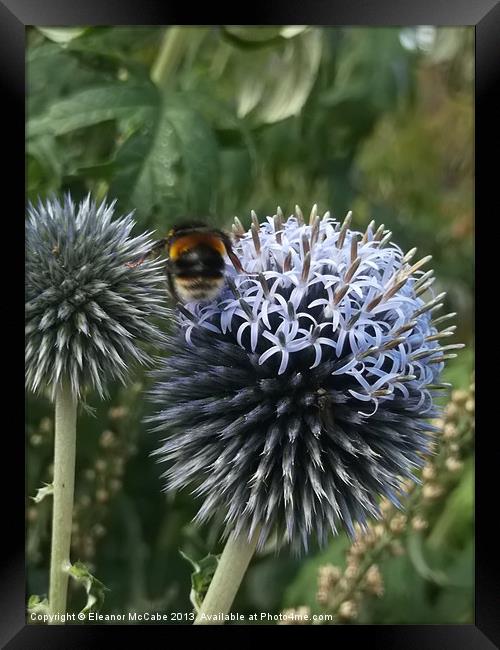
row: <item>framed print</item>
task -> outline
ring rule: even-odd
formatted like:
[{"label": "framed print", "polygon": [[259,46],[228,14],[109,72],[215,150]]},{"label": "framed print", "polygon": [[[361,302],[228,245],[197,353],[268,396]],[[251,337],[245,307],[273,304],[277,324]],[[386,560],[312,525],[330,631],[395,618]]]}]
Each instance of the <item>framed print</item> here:
[{"label": "framed print", "polygon": [[[420,4],[311,3],[286,13],[274,4],[258,16],[221,18],[231,24],[184,24],[188,16],[177,6],[9,2],[0,3],[2,62],[10,176],[26,186],[5,190],[12,204],[3,221],[12,227],[8,248],[24,249],[25,339],[25,439],[7,434],[9,464],[26,469],[8,480],[10,516],[1,585],[2,643],[9,648],[103,645],[109,629],[135,637],[138,629],[177,625],[231,635],[234,628],[267,626],[286,636],[291,626],[358,642],[365,639],[385,647],[498,648],[498,561],[489,500],[494,493],[494,426],[476,426],[476,398],[485,405],[487,386],[476,358],[476,292],[485,299],[486,280],[476,281],[492,256],[482,216],[491,214],[495,157],[500,13],[497,2]],[[10,429],[22,411],[7,399],[4,413]],[[24,238],[11,215],[25,210]],[[21,276],[21,252],[5,272]],[[21,391],[21,377],[12,372],[11,392]]]}]

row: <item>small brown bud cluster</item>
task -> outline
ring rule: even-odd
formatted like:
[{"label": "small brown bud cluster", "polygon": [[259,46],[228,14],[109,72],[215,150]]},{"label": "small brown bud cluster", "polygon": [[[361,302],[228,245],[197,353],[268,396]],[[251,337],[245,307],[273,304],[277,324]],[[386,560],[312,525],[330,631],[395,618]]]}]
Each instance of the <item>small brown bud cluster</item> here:
[{"label": "small brown bud cluster", "polygon": [[279,619],[278,625],[305,625],[311,623],[311,611],[309,607],[305,606],[301,606],[297,608],[291,608],[283,610],[282,613],[283,618]]},{"label": "small brown bud cluster", "polygon": [[396,514],[390,521],[389,525],[390,531],[396,535],[402,534],[405,529],[407,521],[407,517],[402,514]]},{"label": "small brown bud cluster", "polygon": [[379,597],[383,596],[384,589],[382,576],[379,568],[376,564],[372,564],[369,568],[365,575],[365,587],[367,592]]},{"label": "small brown bud cluster", "polygon": [[102,431],[98,439],[98,450],[93,463],[82,471],[83,481],[76,481],[80,489],[75,497],[74,514],[74,521],[72,531],[72,553],[92,568],[91,562],[95,555],[97,542],[104,537],[107,531],[105,521],[109,511],[109,506],[112,499],[122,488],[124,475],[127,461],[136,451],[136,447],[127,440],[129,428],[127,418],[131,412],[127,406],[112,406],[108,412],[109,426]]},{"label": "small brown bud cluster", "polygon": [[422,483],[418,505],[418,512],[414,513],[411,519],[411,527],[413,531],[422,533],[429,528],[429,518],[433,518],[433,512],[443,500],[448,492],[456,485],[456,481],[464,467],[462,457],[466,454],[473,428],[474,414],[474,383],[466,390],[461,389],[452,391],[450,400],[444,409],[442,418],[436,419],[432,422],[439,430],[438,438],[433,450],[433,455],[422,468],[421,475]]},{"label": "small brown bud cluster", "polygon": [[[388,532],[387,522],[371,523],[365,527],[356,526],[356,537],[346,552],[346,564],[343,570],[338,566],[328,564],[321,567],[318,572],[318,586],[316,597],[319,604],[333,614],[337,621],[347,623],[356,620],[359,614],[361,602],[365,596],[375,596],[379,597],[383,595],[383,581],[379,567],[369,559],[373,553],[376,553]],[[386,512],[390,511],[385,507]]]},{"label": "small brown bud cluster", "polygon": [[[422,507],[426,512],[456,484],[456,480],[464,466],[462,458],[470,441],[470,435],[473,430],[474,414],[474,384],[472,383],[468,390],[458,389],[452,391],[450,400],[444,409],[442,418],[434,420],[433,424],[440,430],[440,440],[434,455],[422,470],[421,476],[423,483],[421,490],[422,498]],[[419,519],[415,518],[412,522],[413,529],[421,531],[425,529],[424,523],[426,520],[424,516]]]},{"label": "small brown bud cluster", "polygon": [[420,515],[416,515],[416,516],[412,518],[411,523],[412,529],[416,532],[421,532],[427,529],[428,527],[428,521],[425,519]]},{"label": "small brown bud cluster", "polygon": [[342,574],[340,567],[330,564],[319,567],[318,576],[318,588],[316,598],[319,604],[323,605],[327,604],[332,590],[337,584],[341,578]]},{"label": "small brown bud cluster", "polygon": [[[408,531],[421,534],[429,528],[429,512],[455,482],[464,465],[461,458],[473,428],[474,414],[474,384],[467,390],[454,390],[442,417],[432,423],[442,432],[432,446],[433,455],[422,468],[421,475],[422,486],[417,486],[413,480],[401,479],[402,488],[410,498],[410,505],[406,515],[387,499],[382,499],[379,505],[381,519],[361,527],[358,523],[355,527],[356,536],[346,553],[346,564],[344,570],[332,564],[321,566],[318,571],[316,600],[320,606],[333,614],[335,620],[340,623],[349,623],[358,619],[364,596],[381,597],[385,593],[382,575],[376,559],[385,550],[390,556],[399,557],[405,553],[404,534]],[[291,613],[299,610],[284,610]]]},{"label": "small brown bud cluster", "polygon": [[351,621],[358,617],[358,606],[354,600],[347,600],[342,602],[338,610],[338,616],[341,621]]},{"label": "small brown bud cluster", "polygon": [[41,447],[46,445],[47,447],[52,444],[52,439],[54,428],[54,421],[49,417],[43,417],[38,424],[38,426],[30,426],[28,429],[28,437],[30,445],[34,447]]},{"label": "small brown bud cluster", "polygon": [[125,406],[117,406],[109,409],[108,415],[111,420],[119,420],[125,418],[129,413],[129,409]]}]

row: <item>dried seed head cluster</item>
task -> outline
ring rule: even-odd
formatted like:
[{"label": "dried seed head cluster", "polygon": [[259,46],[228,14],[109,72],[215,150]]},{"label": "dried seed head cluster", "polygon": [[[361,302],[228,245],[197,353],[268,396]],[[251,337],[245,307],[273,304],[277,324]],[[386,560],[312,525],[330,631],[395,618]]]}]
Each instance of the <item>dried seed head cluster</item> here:
[{"label": "dried seed head cluster", "polygon": [[355,523],[377,515],[380,494],[396,504],[404,482],[421,463],[434,428],[427,420],[437,414],[432,398],[445,385],[439,382],[440,372],[456,345],[443,345],[441,341],[453,334],[454,327],[437,328],[453,314],[437,318],[444,294],[432,295],[432,272],[422,270],[429,257],[413,262],[416,248],[406,253],[390,241],[390,232],[371,223],[363,234],[350,229],[351,214],[340,224],[327,213],[321,218],[314,205],[307,225],[299,208],[287,221],[279,210],[261,224],[253,212],[251,229],[246,233],[237,219],[234,225],[235,251],[247,273],[237,274],[227,262],[228,286],[216,301],[181,305],[178,330],[166,343],[167,357],[157,372],[152,396],[162,409],[150,418],[156,429],[171,433],[157,453],[161,461],[168,461],[167,490],[195,484],[194,494],[205,498],[196,519],[203,521],[222,511],[226,534],[232,529],[249,536],[259,526],[261,546],[272,532],[298,550],[306,548],[311,537],[322,543],[342,525],[353,535]]},{"label": "dried seed head cluster", "polygon": [[444,435],[439,439],[437,452],[425,466],[421,473],[422,482],[418,487],[412,484],[407,504],[407,515],[401,514],[390,500],[384,498],[380,504],[382,519],[368,524],[364,529],[356,525],[356,536],[347,550],[344,568],[330,564],[322,566],[318,569],[316,599],[322,610],[333,614],[334,621],[347,622],[356,620],[366,596],[382,596],[384,592],[383,578],[378,563],[386,555],[399,556],[405,553],[405,535],[425,532],[430,528],[428,517],[433,516],[431,510],[437,506],[436,499],[430,501],[426,496],[426,487],[432,486],[432,491],[440,494],[441,513],[446,500],[441,498],[456,485],[457,475],[464,465],[460,457],[469,455],[471,450],[474,410],[474,383],[466,390],[456,390],[452,392],[451,399],[444,410],[443,417],[433,423],[442,431],[453,424],[454,432],[451,440]]},{"label": "dried seed head cluster", "polygon": [[428,459],[421,473],[422,485],[421,489],[422,499],[419,515],[412,520],[412,526],[414,530],[424,531],[428,524],[426,516],[435,508],[437,502],[442,499],[456,484],[464,468],[463,458],[468,456],[471,450],[473,442],[474,420],[474,384],[473,381],[467,390],[460,389],[452,391],[451,398],[444,410],[441,417],[432,421],[440,433],[439,440],[439,446],[435,454]]},{"label": "dried seed head cluster", "polygon": [[279,620],[278,625],[300,625],[309,624],[311,621],[311,611],[309,607],[305,606],[301,606],[297,608],[291,608],[283,610]]},{"label": "dried seed head cluster", "polygon": [[26,228],[26,378],[28,387],[35,392],[48,386],[53,396],[56,386],[63,380],[69,381],[73,393],[79,396],[86,386],[96,389],[101,396],[105,393],[107,380],[125,380],[130,361],[145,363],[150,357],[139,347],[138,343],[158,343],[162,338],[159,330],[148,319],[167,314],[163,305],[165,296],[164,277],[160,270],[161,262],[148,261],[132,270],[126,263],[146,253],[151,245],[149,233],[132,238],[131,233],[134,223],[130,215],[113,220],[114,204],[96,203],[89,196],[76,207],[68,194],[62,202],[55,198],[30,207]]},{"label": "dried seed head cluster", "polygon": [[[134,422],[127,407],[113,405],[109,408],[107,428],[101,432],[98,440],[99,446],[92,463],[82,470],[82,480],[78,481],[79,487],[75,496],[74,517],[72,533],[72,552],[91,568],[99,541],[106,535],[108,521],[114,498],[122,489],[127,463],[137,452]],[[126,398],[130,406],[134,397],[129,390],[121,396],[120,402]]]},{"label": "dried seed head cluster", "polygon": [[397,534],[390,530],[390,518],[378,523],[371,523],[364,529],[356,525],[356,536],[346,553],[346,564],[344,568],[330,564],[319,567],[316,600],[323,610],[332,613],[335,620],[342,622],[350,622],[357,618],[362,600],[366,596],[382,596],[384,591],[382,575],[376,562],[376,558],[384,548],[388,546]]}]

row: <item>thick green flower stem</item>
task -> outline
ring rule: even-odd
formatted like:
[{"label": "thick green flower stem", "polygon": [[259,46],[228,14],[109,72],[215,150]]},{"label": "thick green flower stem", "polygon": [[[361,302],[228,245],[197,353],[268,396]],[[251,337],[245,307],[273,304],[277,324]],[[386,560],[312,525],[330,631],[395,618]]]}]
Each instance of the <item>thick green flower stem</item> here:
[{"label": "thick green flower stem", "polygon": [[[56,392],[55,409],[54,466],[53,493],[53,515],[49,599],[49,609],[52,616],[66,613],[67,590],[69,577],[68,570],[70,563],[70,550],[75,474],[77,401],[67,383],[62,383]],[[61,624],[59,617],[50,619],[51,624]]]},{"label": "thick green flower stem", "polygon": [[223,615],[228,613],[256,548],[259,531],[257,531],[250,542],[246,536],[237,536],[231,534],[224,549],[206,595],[194,623],[196,625],[219,624],[223,623]]},{"label": "thick green flower stem", "polygon": [[181,26],[174,26],[166,29],[160,46],[158,55],[151,69],[151,78],[159,87],[163,87],[167,81],[171,72],[178,64],[185,50],[186,43],[188,42],[189,28]]}]

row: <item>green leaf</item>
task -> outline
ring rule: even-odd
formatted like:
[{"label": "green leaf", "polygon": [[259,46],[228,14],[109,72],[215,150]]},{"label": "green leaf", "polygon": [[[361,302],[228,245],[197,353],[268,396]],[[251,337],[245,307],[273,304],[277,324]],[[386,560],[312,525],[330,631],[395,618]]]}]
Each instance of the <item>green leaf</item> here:
[{"label": "green leaf", "polygon": [[122,119],[132,119],[137,123],[144,121],[158,106],[158,97],[156,89],[151,83],[147,81],[143,83],[114,83],[85,89],[70,96],[56,101],[49,106],[48,110],[28,121],[28,136],[32,137],[43,134],[61,135],[85,127],[109,120]]},{"label": "green leaf", "polygon": [[133,134],[118,151],[116,158],[117,173],[110,187],[110,192],[141,213],[143,217],[185,211],[196,213],[208,212],[216,187],[218,175],[218,150],[216,140],[207,122],[184,102],[182,96],[166,98],[152,121]]},{"label": "green leaf", "polygon": [[37,27],[37,30],[50,40],[59,44],[65,44],[76,38],[80,37],[83,34],[90,28],[86,27],[57,27],[51,28],[41,27]]},{"label": "green leaf", "polygon": [[69,575],[73,578],[85,588],[87,595],[87,601],[80,613],[86,614],[91,611],[99,611],[103,604],[105,596],[105,591],[110,591],[107,587],[88,571],[88,568],[81,562],[79,561],[71,565],[68,571]]},{"label": "green leaf", "polygon": [[287,26],[280,29],[280,35],[284,38],[293,38],[301,34],[309,28],[308,26],[296,25]]},{"label": "green leaf", "polygon": [[36,503],[40,503],[46,496],[53,495],[53,485],[52,483],[50,484],[44,484],[44,487],[40,488],[38,488],[37,493],[34,497],[29,497]]},{"label": "green leaf", "polygon": [[359,105],[359,110],[375,110],[379,112],[390,108],[400,94],[408,90],[409,80],[409,63],[411,56],[400,44],[398,30],[392,29],[367,30],[358,28],[350,30],[342,41],[338,57],[339,63],[337,68],[333,86],[324,93],[321,100],[324,105],[336,108],[345,103],[350,107]]},{"label": "green leaf", "polygon": [[[82,65],[80,61],[65,48],[64,49],[52,42],[45,41],[39,45],[28,49],[26,62],[27,102],[27,109],[28,119],[32,119],[36,115],[41,115],[46,112],[49,106],[63,96],[67,96],[74,92],[81,92],[84,88],[95,86],[106,81],[107,75],[100,69],[96,70]],[[53,74],[56,69],[58,74]]]},{"label": "green leaf", "polygon": [[268,41],[280,35],[281,29],[280,25],[276,27],[260,26],[224,26],[225,31],[243,40],[257,42]]},{"label": "green leaf", "polygon": [[472,346],[469,346],[460,351],[459,357],[445,367],[443,371],[443,380],[452,384],[456,388],[466,388],[469,386],[471,379],[471,375],[474,368],[474,350]]},{"label": "green leaf", "polygon": [[270,124],[300,113],[309,95],[317,76],[322,50],[322,36],[320,30],[312,29],[295,38],[284,41],[282,45],[275,48],[271,57],[267,51],[253,53],[250,61],[247,54],[240,54],[233,64],[233,74],[236,91],[238,117],[242,118],[250,114],[253,122]]},{"label": "green leaf", "polygon": [[445,507],[428,538],[428,545],[435,549],[452,546],[460,547],[463,541],[469,539],[473,529],[474,485],[474,474],[473,461],[469,458],[460,482],[447,499]]},{"label": "green leaf", "polygon": [[53,136],[39,136],[31,140],[29,144],[29,154],[36,158],[41,165],[50,171],[51,175],[57,178],[60,178],[62,171],[62,162],[58,154]]},{"label": "green leaf", "polygon": [[198,612],[201,606],[219,562],[220,556],[209,554],[198,562],[195,561],[182,551],[179,551],[182,557],[190,563],[194,570],[191,575],[191,585],[190,600],[197,612]]},{"label": "green leaf", "polygon": [[27,149],[27,187],[30,199],[35,200],[39,196],[43,195],[60,186],[63,170],[64,158],[58,150],[56,142],[54,137],[49,135],[34,137],[28,142]]},{"label": "green leaf", "polygon": [[263,26],[224,26],[222,30],[223,38],[233,45],[246,50],[253,50],[276,45],[282,43],[284,39],[289,39],[294,38],[310,28],[308,26],[294,25],[292,26],[277,26],[273,27]]},{"label": "green leaf", "polygon": [[110,194],[115,196],[127,206],[135,208],[143,218],[156,214],[159,206],[170,205],[175,202],[177,196],[176,187],[177,178],[176,167],[180,159],[177,140],[172,125],[164,113],[156,122],[147,124],[130,136],[120,148],[117,153],[115,160],[117,172],[110,186]]},{"label": "green leaf", "polygon": [[288,607],[294,607],[302,605],[307,605],[314,609],[318,609],[318,605],[316,597],[317,589],[318,572],[320,567],[327,564],[333,564],[339,566],[343,566],[345,562],[345,553],[350,544],[349,540],[346,534],[341,534],[332,539],[328,547],[316,555],[305,558],[293,581],[289,584],[285,591],[283,599],[283,606]]},{"label": "green leaf", "polygon": [[73,51],[86,52],[122,61],[126,65],[133,65],[143,58],[146,50],[149,59],[149,49],[156,54],[159,38],[164,28],[138,25],[130,26],[120,25],[118,26],[95,26],[80,37],[70,42],[67,48]]},{"label": "green leaf", "polygon": [[407,545],[408,555],[415,569],[420,576],[426,580],[442,586],[448,584],[447,576],[441,571],[430,566],[425,555],[422,535],[418,533],[414,533],[408,536]]},{"label": "green leaf", "polygon": [[176,135],[180,153],[183,173],[185,182],[184,193],[184,199],[188,210],[194,213],[208,212],[217,180],[219,166],[218,149],[213,132],[206,121],[197,113],[184,105],[181,98],[166,107],[165,116],[172,126]]},{"label": "green leaf", "polygon": [[384,595],[380,598],[372,598],[365,603],[369,610],[370,622],[383,624],[422,623],[434,622],[432,607],[429,603],[427,596],[428,583],[418,574],[407,556],[393,557],[386,554],[379,563],[384,583]]},{"label": "green leaf", "polygon": [[451,562],[446,570],[449,581],[447,588],[441,590],[437,595],[437,599],[433,599],[433,606],[435,622],[442,623],[472,623],[474,618],[474,598],[473,594],[474,578],[474,543],[471,538],[462,551],[451,558]]}]

